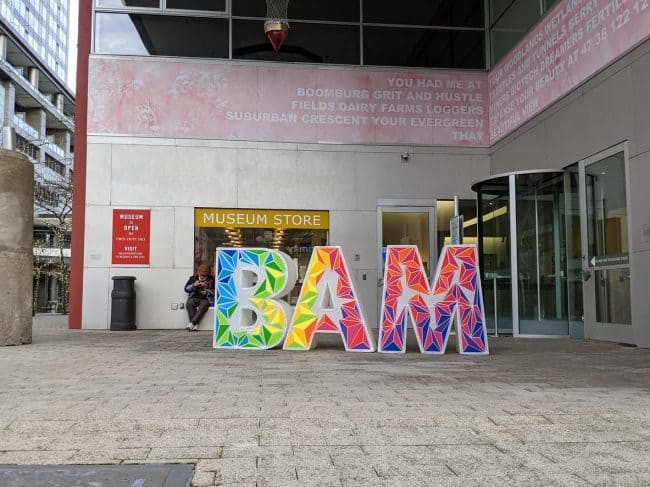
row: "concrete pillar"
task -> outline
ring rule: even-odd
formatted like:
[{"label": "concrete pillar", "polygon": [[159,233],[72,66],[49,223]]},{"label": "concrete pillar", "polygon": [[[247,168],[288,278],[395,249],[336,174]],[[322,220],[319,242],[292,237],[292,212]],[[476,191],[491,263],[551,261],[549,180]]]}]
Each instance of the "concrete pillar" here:
[{"label": "concrete pillar", "polygon": [[13,151],[0,150],[0,280],[3,284],[0,288],[0,346],[27,344],[32,342],[32,293],[33,229],[33,167],[24,155]]},{"label": "concrete pillar", "polygon": [[38,131],[39,137],[37,141],[33,141],[37,144],[35,145],[40,145],[40,142],[45,140],[46,136],[46,112],[42,109],[37,108],[25,111],[25,121],[32,127]]},{"label": "concrete pillar", "polygon": [[8,41],[7,37],[3,34],[0,34],[0,59],[5,60],[7,59],[7,49]]},{"label": "concrete pillar", "polygon": [[15,111],[15,85],[11,82],[7,82],[3,83],[4,91],[4,117],[5,121],[4,125],[13,125],[13,118]]},{"label": "concrete pillar", "polygon": [[27,71],[28,76],[27,77],[28,80],[31,85],[37,90],[39,89],[40,73],[38,69],[34,67],[29,67]]},{"label": "concrete pillar", "polygon": [[63,94],[58,93],[53,96],[53,103],[57,109],[58,110],[63,113],[64,107],[64,98]]}]

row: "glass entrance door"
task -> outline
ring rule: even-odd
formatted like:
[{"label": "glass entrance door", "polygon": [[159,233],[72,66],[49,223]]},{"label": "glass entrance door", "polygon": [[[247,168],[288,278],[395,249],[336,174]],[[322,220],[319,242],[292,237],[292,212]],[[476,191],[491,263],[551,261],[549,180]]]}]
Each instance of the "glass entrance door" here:
[{"label": "glass entrance door", "polygon": [[631,313],[629,247],[626,154],[625,145],[616,147],[580,162],[580,183],[583,287],[585,322],[585,331],[587,338],[602,340],[633,343]]},{"label": "glass entrance door", "polygon": [[436,233],[435,221],[436,215],[435,201],[432,201],[429,206],[408,206],[403,203],[399,205],[379,205],[377,211],[378,245],[378,307],[380,307],[383,290],[383,277],[386,246],[391,245],[417,245],[429,281],[436,266],[438,254],[435,237]]}]

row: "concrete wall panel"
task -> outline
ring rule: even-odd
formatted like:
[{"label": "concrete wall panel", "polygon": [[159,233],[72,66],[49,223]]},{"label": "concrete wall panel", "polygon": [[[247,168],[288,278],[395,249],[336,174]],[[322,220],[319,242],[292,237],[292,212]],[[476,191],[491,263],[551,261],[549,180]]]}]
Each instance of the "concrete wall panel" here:
[{"label": "concrete wall panel", "polygon": [[111,144],[99,144],[89,143],[87,147],[87,162],[86,169],[87,175],[86,182],[86,205],[110,205],[111,167]]},{"label": "concrete wall panel", "polygon": [[108,206],[86,206],[85,223],[84,264],[86,268],[109,267],[111,262],[112,228],[112,208]]},{"label": "concrete wall panel", "polygon": [[[646,234],[644,231],[650,232],[650,198],[648,198],[648,187],[650,183],[650,150],[636,157],[630,158],[629,164],[630,174],[630,184],[631,206],[630,212],[631,224],[631,242],[632,248],[636,251],[650,251],[650,233]],[[650,288],[650,281],[646,283],[646,288]]]},{"label": "concrete wall panel", "polygon": [[182,268],[187,270],[189,274],[193,267],[194,243],[194,209],[190,207],[176,207],[174,210],[174,231],[173,235],[174,247],[174,268]]},{"label": "concrete wall panel", "polygon": [[112,281],[110,278],[109,268],[90,268],[86,267],[84,274],[84,287],[82,311],[82,321],[84,329],[109,329],[110,296],[112,285]]},{"label": "concrete wall panel", "polygon": [[236,151],[232,149],[193,148],[164,145],[119,145],[115,144],[112,151],[113,170],[111,192],[112,205],[153,206],[170,206],[170,189],[174,191],[174,204],[184,206],[234,206],[236,199]]},{"label": "concrete wall panel", "polygon": [[153,268],[172,268],[174,265],[174,237],[175,233],[174,216],[174,209],[167,207],[155,207],[151,209],[150,250],[150,266]]},{"label": "concrete wall panel", "polygon": [[546,155],[546,128],[542,123],[532,127],[527,131],[521,134],[510,143],[502,146],[492,154],[492,174],[497,174],[511,171],[516,168],[516,170],[535,169],[547,168]]},{"label": "concrete wall panel", "polygon": [[411,153],[407,163],[402,163],[400,153],[376,153],[358,152],[357,157],[357,211],[375,211],[377,198],[406,198],[447,199],[457,194],[461,197],[474,197],[469,184],[472,177],[472,167],[469,155],[420,153]]},{"label": "concrete wall panel", "polygon": [[298,153],[298,208],[311,209],[349,210],[355,209],[357,184],[356,175],[356,156],[355,152],[304,151]]},{"label": "concrete wall panel", "polygon": [[648,43],[648,52],[632,65],[631,70],[633,100],[634,122],[636,141],[636,152],[639,153],[650,151],[650,43]]},{"label": "concrete wall panel", "polygon": [[285,209],[298,208],[298,160],[297,151],[277,150],[239,149],[238,158],[237,204],[232,206],[243,208],[272,208]]}]

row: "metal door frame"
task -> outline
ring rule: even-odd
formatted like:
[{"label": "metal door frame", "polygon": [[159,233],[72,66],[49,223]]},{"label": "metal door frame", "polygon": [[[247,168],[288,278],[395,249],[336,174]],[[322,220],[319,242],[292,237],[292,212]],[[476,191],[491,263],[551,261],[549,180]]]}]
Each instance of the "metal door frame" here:
[{"label": "metal door frame", "polygon": [[383,213],[397,212],[404,213],[428,212],[429,234],[429,249],[430,261],[429,270],[430,276],[428,276],[429,281],[433,278],[438,261],[439,256],[437,246],[437,230],[436,226],[437,208],[435,199],[377,199],[377,238],[376,242],[377,256],[377,293],[378,325],[379,327],[382,299],[383,279],[382,242],[383,231],[382,218]]},{"label": "metal door frame", "polygon": [[[579,193],[582,265],[583,274],[592,278],[591,283],[588,278],[583,280],[583,298],[584,326],[585,338],[589,339],[627,343],[635,343],[633,325],[622,324],[600,323],[596,321],[595,312],[595,270],[628,269],[630,274],[630,285],[633,281],[633,270],[632,233],[630,213],[631,204],[628,142],[625,141],[579,161]],[[590,267],[588,260],[588,240],[586,188],[586,167],[623,151],[625,176],[624,180],[626,195],[626,220],[628,236],[628,264],[597,266]],[[630,306],[632,310],[632,293],[630,293]],[[588,316],[593,313],[593,317]]]}]

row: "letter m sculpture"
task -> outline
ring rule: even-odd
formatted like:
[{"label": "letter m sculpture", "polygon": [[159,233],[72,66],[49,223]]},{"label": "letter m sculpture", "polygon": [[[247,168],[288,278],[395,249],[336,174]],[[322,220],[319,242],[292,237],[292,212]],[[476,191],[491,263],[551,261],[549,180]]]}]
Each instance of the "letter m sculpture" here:
[{"label": "letter m sculpture", "polygon": [[384,287],[380,320],[379,351],[386,353],[401,353],[405,352],[406,331],[409,315],[415,331],[421,353],[444,354],[454,318],[456,322],[456,338],[459,354],[489,354],[484,309],[476,245],[450,245],[443,248],[436,271],[433,286],[429,285],[418,249],[413,245],[389,245],[387,249],[384,276]]}]

